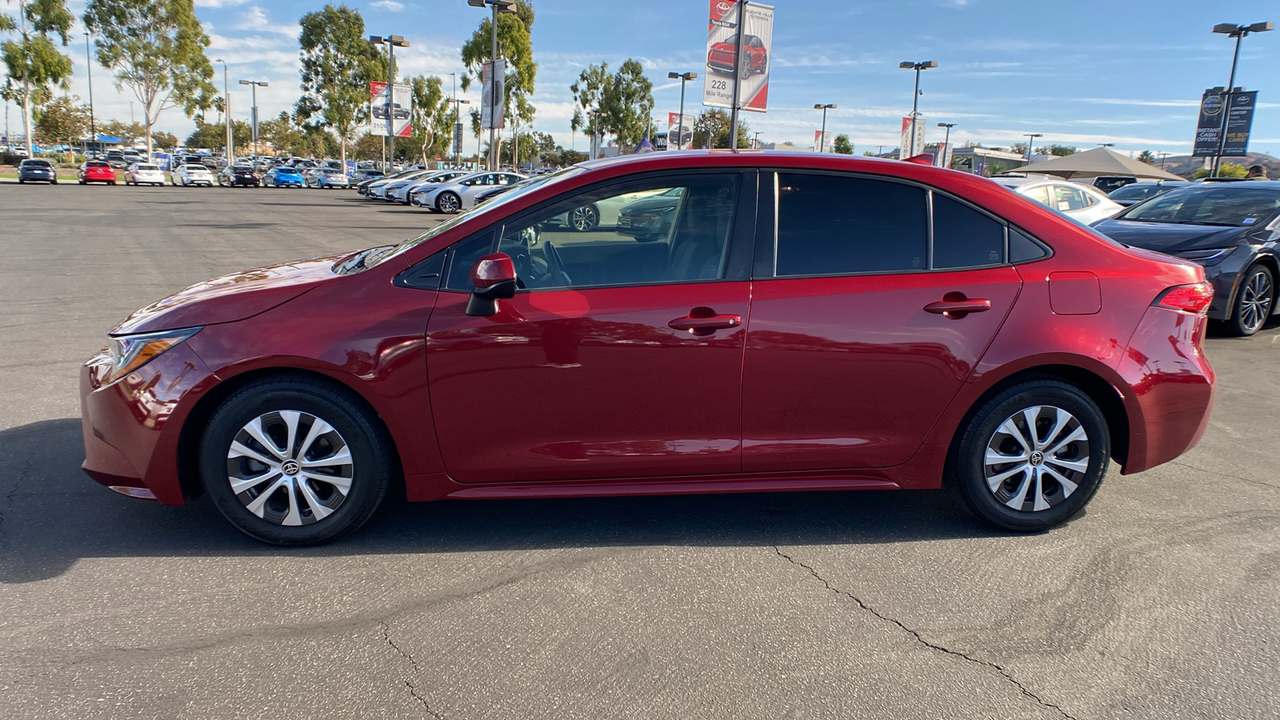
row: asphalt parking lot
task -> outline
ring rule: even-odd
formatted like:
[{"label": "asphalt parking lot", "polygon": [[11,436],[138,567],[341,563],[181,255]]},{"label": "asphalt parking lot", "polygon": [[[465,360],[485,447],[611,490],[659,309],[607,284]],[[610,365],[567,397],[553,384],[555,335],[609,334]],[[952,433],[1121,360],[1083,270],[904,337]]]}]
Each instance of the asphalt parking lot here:
[{"label": "asphalt parking lot", "polygon": [[1280,444],[1280,323],[1247,340],[1212,336],[1206,346],[1220,383],[1211,427],[1198,447],[1175,462],[1132,477],[1112,472],[1085,514],[1048,534],[1015,537],[981,526],[946,494],[914,492],[408,504],[394,498],[355,536],[328,547],[294,550],[263,547],[227,525],[206,500],[175,509],[117,496],[82,475],[77,370],[126,314],[188,284],[242,268],[396,241],[438,222],[440,216],[361,200],[351,191],[16,186],[0,184],[0,639],[0,707],[5,718],[257,717],[626,718],[1273,718],[1280,712],[1280,505],[1274,455]]}]

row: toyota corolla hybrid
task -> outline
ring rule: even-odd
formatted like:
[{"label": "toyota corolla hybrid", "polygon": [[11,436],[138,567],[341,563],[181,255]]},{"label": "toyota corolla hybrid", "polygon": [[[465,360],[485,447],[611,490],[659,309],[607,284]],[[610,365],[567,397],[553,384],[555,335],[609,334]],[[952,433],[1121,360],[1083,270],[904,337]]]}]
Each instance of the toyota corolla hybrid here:
[{"label": "toyota corolla hybrid", "polygon": [[[1208,421],[1215,376],[1201,348],[1212,291],[1199,264],[1122,246],[982,177],[901,162],[830,155],[714,151],[649,154],[585,163],[511,191],[397,245],[287,263],[202,282],[141,309],[109,332],[109,344],[80,373],[86,472],[122,494],[178,505],[203,492],[234,527],[266,543],[320,543],[351,532],[370,517],[390,488],[403,487],[411,500],[917,488],[953,484],[975,515],[1001,528],[1035,532],[1065,522],[1092,498],[1113,459],[1128,476],[1173,459],[1196,443]],[[643,237],[602,228],[584,234],[547,222],[577,207],[639,193],[665,199],[673,215]]]}]

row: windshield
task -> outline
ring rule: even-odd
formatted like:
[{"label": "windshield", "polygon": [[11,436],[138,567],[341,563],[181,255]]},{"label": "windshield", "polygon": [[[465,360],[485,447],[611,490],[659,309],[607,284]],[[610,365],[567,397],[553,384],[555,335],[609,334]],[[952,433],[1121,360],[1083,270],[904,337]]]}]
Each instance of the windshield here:
[{"label": "windshield", "polygon": [[1159,186],[1144,186],[1131,184],[1115,190],[1108,194],[1108,197],[1114,200],[1124,200],[1137,201],[1156,194],[1159,190]]},{"label": "windshield", "polygon": [[1254,188],[1235,185],[1230,187],[1213,186],[1181,189],[1162,194],[1130,209],[1116,218],[1124,220],[1163,223],[1232,226],[1262,225],[1280,210],[1280,188]]},{"label": "windshield", "polygon": [[158,166],[154,165],[146,164],[140,164],[136,167],[138,171],[155,171],[159,170]]}]

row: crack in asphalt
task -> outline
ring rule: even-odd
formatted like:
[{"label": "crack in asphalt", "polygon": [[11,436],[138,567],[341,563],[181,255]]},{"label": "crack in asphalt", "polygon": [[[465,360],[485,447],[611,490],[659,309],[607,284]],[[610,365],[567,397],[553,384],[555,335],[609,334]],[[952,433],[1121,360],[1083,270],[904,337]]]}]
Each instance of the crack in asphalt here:
[{"label": "crack in asphalt", "polygon": [[993,670],[1018,688],[1020,692],[1043,707],[1052,709],[1068,720],[1077,720],[1059,706],[1045,700],[1028,689],[1001,666],[937,644],[924,639],[919,632],[908,627],[900,621],[881,613],[853,594],[835,587],[812,567],[783,552],[778,546],[771,546],[776,554],[791,563],[804,569],[832,592],[851,600],[864,610],[878,619],[896,626],[911,636],[920,644],[928,648]]},{"label": "crack in asphalt", "polygon": [[1276,489],[1280,489],[1280,485],[1265,482],[1223,472],[1210,470],[1179,461],[1170,461],[1170,464],[1179,466],[1213,475],[1235,479],[1249,484],[1253,484]]},{"label": "crack in asphalt", "polygon": [[0,515],[0,550],[8,545],[8,533],[5,527],[5,521],[13,509],[19,487],[30,472],[34,458],[29,454],[23,466],[17,475],[11,488],[5,497],[4,508]]},{"label": "crack in asphalt", "polygon": [[[419,674],[419,666],[410,653],[406,652],[396,644],[390,633],[389,623],[380,620],[379,624],[382,629],[384,638],[387,644],[412,665],[414,677]],[[420,702],[428,714],[440,720],[444,720],[444,716],[431,709],[427,700],[420,694],[412,681],[407,678],[403,680],[413,697]]]}]

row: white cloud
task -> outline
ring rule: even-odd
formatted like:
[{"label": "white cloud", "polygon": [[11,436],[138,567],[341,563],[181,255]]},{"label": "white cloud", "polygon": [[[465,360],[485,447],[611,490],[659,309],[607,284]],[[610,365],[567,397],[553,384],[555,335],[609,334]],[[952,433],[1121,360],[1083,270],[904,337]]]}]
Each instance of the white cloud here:
[{"label": "white cloud", "polygon": [[265,10],[256,5],[248,7],[235,27],[240,30],[271,33],[296,38],[300,32],[300,26],[296,23],[273,23]]},{"label": "white cloud", "polygon": [[235,7],[242,5],[250,0],[195,0],[195,6],[199,8],[212,8]]},{"label": "white cloud", "polygon": [[372,7],[381,9],[392,12],[399,12],[405,8],[405,4],[394,0],[376,0],[370,4]]}]

